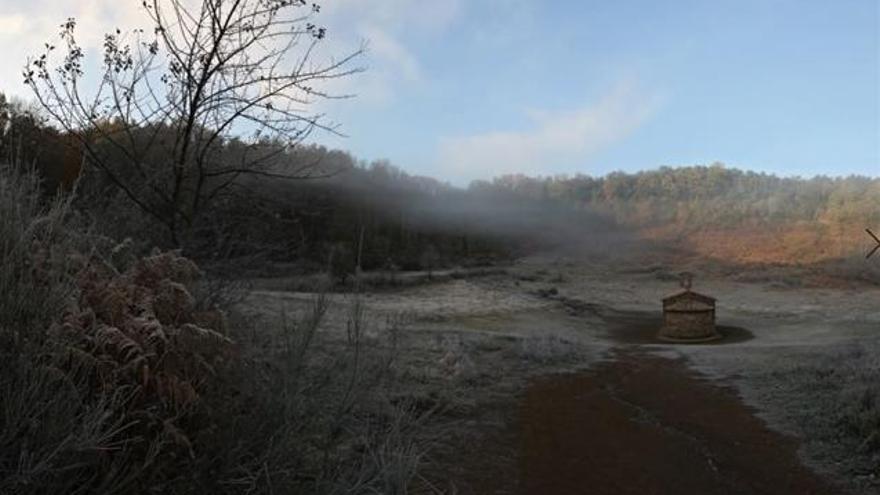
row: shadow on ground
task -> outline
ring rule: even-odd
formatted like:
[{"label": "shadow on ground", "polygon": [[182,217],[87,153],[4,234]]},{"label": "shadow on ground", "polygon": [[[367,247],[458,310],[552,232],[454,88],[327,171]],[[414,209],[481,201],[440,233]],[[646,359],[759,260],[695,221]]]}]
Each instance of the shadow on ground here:
[{"label": "shadow on ground", "polygon": [[[662,324],[662,319],[654,313],[624,312],[616,312],[603,315],[603,319],[608,323],[609,329],[607,335],[611,340],[621,344],[669,344],[657,339],[657,333]],[[716,329],[722,335],[721,339],[707,342],[688,344],[674,344],[678,345],[702,345],[713,346],[739,343],[748,341],[755,338],[751,331],[741,327],[722,325],[717,325]]]}]

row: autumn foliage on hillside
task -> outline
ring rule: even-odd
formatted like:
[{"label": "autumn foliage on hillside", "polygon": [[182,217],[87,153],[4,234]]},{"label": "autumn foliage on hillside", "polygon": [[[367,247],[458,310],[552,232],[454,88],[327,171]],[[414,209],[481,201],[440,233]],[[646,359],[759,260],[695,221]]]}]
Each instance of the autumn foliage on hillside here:
[{"label": "autumn foliage on hillside", "polygon": [[629,174],[617,172],[601,177],[586,176],[533,178],[522,176],[506,176],[478,185],[484,189],[503,191],[536,201],[604,212],[648,238],[672,243],[706,256],[740,262],[807,263],[848,256],[861,251],[864,246],[864,228],[880,224],[880,179],[856,176],[843,177],[783,178],[772,175],[728,168],[720,163],[709,166],[669,167]]}]

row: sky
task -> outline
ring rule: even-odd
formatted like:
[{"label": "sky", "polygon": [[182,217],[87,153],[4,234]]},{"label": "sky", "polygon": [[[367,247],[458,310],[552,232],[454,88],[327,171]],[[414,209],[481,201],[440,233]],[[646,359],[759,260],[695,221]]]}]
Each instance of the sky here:
[{"label": "sky", "polygon": [[[328,88],[354,98],[315,103],[315,108],[339,124],[344,137],[320,133],[313,138],[326,146],[345,149],[364,160],[386,159],[411,173],[429,175],[458,184],[508,173],[534,175],[580,174],[601,175],[618,170],[630,172],[658,167],[723,162],[729,166],[791,176],[860,174],[880,177],[880,0],[672,0],[668,1],[384,0],[327,0],[315,21],[329,30],[319,57],[343,56],[367,42],[367,53],[354,63],[367,70]],[[144,27],[139,0],[0,0],[0,44],[4,51],[0,82],[1,91],[27,97],[19,72],[27,55],[37,53],[67,17],[77,17],[86,47],[99,47],[103,30]]]}]

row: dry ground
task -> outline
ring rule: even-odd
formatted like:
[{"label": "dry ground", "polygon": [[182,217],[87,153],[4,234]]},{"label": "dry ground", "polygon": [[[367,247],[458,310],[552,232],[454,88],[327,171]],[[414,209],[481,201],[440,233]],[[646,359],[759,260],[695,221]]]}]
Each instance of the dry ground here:
[{"label": "dry ground", "polygon": [[[880,344],[880,289],[871,286],[848,289],[785,289],[774,283],[746,283],[697,275],[694,289],[718,298],[718,322],[726,326],[727,338],[715,345],[663,345],[651,339],[659,317],[660,298],[678,288],[667,265],[632,261],[613,265],[548,254],[518,261],[503,274],[458,279],[361,295],[376,318],[404,314],[408,322],[402,339],[398,367],[402,384],[398,392],[436,414],[436,425],[443,433],[428,463],[426,486],[464,493],[681,493],[681,489],[711,493],[880,493],[875,477],[877,461],[832,438],[828,423],[814,418],[824,416],[834,395],[817,390],[815,374],[847,362],[873,367]],[[311,297],[307,292],[254,291],[245,305],[261,318],[296,311]],[[328,339],[344,337],[344,310],[351,295],[335,295],[337,311],[331,311],[325,330]],[[634,456],[616,470],[598,461],[625,454]],[[695,485],[676,485],[667,473],[692,474]],[[592,424],[593,430],[570,426],[571,436],[544,424]],[[682,462],[692,461],[696,466],[664,463],[678,452]],[[685,418],[698,414],[701,420],[675,420],[678,414]],[[594,426],[599,421],[608,421],[606,429]],[[620,491],[628,485],[642,491]],[[656,386],[643,387],[651,378]]]}]

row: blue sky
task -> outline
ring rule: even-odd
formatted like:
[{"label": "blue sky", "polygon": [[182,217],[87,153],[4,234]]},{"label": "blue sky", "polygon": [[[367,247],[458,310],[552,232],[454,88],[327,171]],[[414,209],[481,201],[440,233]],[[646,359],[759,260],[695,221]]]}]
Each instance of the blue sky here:
[{"label": "blue sky", "polygon": [[[788,175],[880,175],[880,4],[877,0],[593,1],[455,0],[327,0],[318,22],[330,28],[325,54],[342,54],[366,38],[371,46],[361,63],[369,70],[341,84],[337,89],[358,94],[357,98],[317,105],[341,125],[347,139],[319,135],[319,142],[349,150],[364,160],[387,158],[408,171],[461,183],[502,173],[599,175],[615,170],[633,171],[667,165],[724,162],[731,166]],[[109,0],[3,0],[0,4],[0,41],[13,54],[36,52],[46,37],[41,26],[55,26],[70,14],[105,29],[137,20],[137,10]],[[3,66],[0,85],[21,94],[18,64]]]},{"label": "blue sky", "polygon": [[572,1],[542,2],[480,0],[464,2],[444,26],[429,32],[404,27],[393,33],[418,65],[419,79],[394,81],[393,95],[377,104],[357,103],[339,115],[350,138],[339,144],[364,157],[386,157],[408,169],[460,181],[497,172],[602,174],[619,169],[630,171],[659,166],[723,161],[729,165],[790,175],[880,174],[880,47],[878,43],[879,2],[875,0],[813,1]]}]

